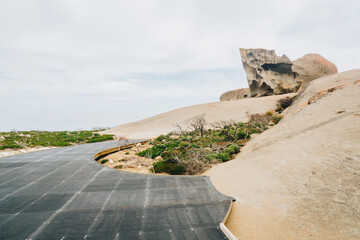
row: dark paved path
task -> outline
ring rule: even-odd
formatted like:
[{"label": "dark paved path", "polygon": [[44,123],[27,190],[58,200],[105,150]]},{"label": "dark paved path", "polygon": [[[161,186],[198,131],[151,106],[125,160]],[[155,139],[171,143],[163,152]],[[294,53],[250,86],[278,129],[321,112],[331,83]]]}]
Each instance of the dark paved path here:
[{"label": "dark paved path", "polygon": [[41,239],[47,240],[58,239],[97,239],[101,240],[110,239],[226,239],[218,227],[229,208],[231,199],[217,192],[206,177],[183,177],[161,176],[134,174],[115,170],[101,166],[92,159],[96,152],[115,146],[115,142],[100,143],[61,148],[31,153],[4,158],[0,158],[0,239],[30,239],[34,240]]}]

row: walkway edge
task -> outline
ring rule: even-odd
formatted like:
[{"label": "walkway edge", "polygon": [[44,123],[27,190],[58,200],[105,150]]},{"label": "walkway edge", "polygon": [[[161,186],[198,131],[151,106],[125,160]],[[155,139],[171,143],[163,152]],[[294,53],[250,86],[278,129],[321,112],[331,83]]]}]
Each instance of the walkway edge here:
[{"label": "walkway edge", "polygon": [[233,233],[226,227],[225,223],[227,220],[230,214],[232,208],[233,202],[233,200],[230,205],[229,209],[226,215],[220,224],[220,229],[226,236],[229,240],[237,240],[237,239]]},{"label": "walkway edge", "polygon": [[141,141],[133,143],[115,147],[103,150],[99,152],[94,155],[94,160],[96,161],[100,158],[108,155],[112,153],[116,152],[136,146],[136,144],[141,143],[149,142],[151,140],[145,140]]}]

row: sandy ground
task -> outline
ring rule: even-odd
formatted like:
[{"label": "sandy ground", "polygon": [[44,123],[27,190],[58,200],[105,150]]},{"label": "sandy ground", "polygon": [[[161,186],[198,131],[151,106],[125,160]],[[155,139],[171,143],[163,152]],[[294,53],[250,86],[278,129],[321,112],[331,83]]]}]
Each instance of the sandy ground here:
[{"label": "sandy ground", "polygon": [[108,159],[108,161],[102,165],[104,166],[124,171],[146,174],[153,174],[151,171],[153,162],[157,162],[153,159],[150,159],[143,157],[138,156],[137,153],[152,147],[148,142],[141,144],[140,143],[133,147],[120,151],[110,154],[102,158],[97,161],[100,165],[103,159]]},{"label": "sandy ground", "polygon": [[237,200],[226,224],[233,233],[240,239],[354,239],[360,239],[360,79],[360,70],[353,70],[347,72],[336,74],[313,81],[298,97],[290,108],[285,112],[285,117],[280,123],[249,142],[235,160],[217,166],[206,172],[217,189],[224,194],[234,196]]},{"label": "sandy ground", "polygon": [[0,157],[5,157],[15,155],[31,152],[45,150],[54,148],[58,148],[56,147],[35,147],[33,148],[27,148],[15,150],[10,150],[12,149],[6,150],[0,150]]},{"label": "sandy ground", "polygon": [[224,120],[244,121],[244,122],[248,121],[247,111],[249,114],[260,113],[265,113],[266,111],[275,109],[276,107],[277,100],[285,97],[295,95],[293,94],[287,94],[285,95],[281,95],[247,99],[243,99],[231,101],[226,101],[202,104],[178,109],[151,117],[143,120],[118,126],[102,132],[105,134],[113,134],[126,137],[131,139],[146,138],[153,138],[162,134],[166,134],[177,129],[173,125],[177,123],[183,127],[186,128],[194,117],[201,115],[203,115],[207,122],[211,123]]}]

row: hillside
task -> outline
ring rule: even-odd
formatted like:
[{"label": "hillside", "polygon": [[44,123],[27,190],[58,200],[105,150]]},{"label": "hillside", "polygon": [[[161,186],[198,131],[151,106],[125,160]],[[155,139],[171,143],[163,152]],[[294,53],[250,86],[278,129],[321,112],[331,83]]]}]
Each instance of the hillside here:
[{"label": "hillside", "polygon": [[269,110],[275,109],[277,101],[278,100],[287,96],[292,96],[296,94],[287,94],[285,95],[278,95],[259,98],[243,99],[231,101],[226,101],[202,104],[181,108],[161,114],[142,120],[135,122],[121,125],[102,132],[104,134],[112,134],[129,138],[151,138],[156,137],[162,134],[166,134],[176,129],[173,125],[177,123],[183,127],[187,127],[193,118],[199,115],[203,115],[207,122],[212,123],[218,121],[228,121],[226,120],[242,121],[246,122],[248,119],[247,111],[249,114],[260,113],[264,113]]},{"label": "hillside", "polygon": [[328,76],[312,81],[299,95],[291,107],[286,111],[284,119],[280,123],[249,142],[235,160],[216,166],[207,172],[216,188],[223,193],[235,197],[237,200],[226,224],[239,239],[360,239],[360,132],[360,69]]}]

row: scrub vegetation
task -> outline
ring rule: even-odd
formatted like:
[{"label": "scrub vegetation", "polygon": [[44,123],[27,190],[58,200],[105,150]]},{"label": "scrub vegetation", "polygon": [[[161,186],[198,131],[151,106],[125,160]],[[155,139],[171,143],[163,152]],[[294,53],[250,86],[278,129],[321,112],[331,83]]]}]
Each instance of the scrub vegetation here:
[{"label": "scrub vegetation", "polygon": [[[277,103],[277,108],[275,112],[270,111],[263,114],[255,114],[249,115],[249,121],[246,123],[242,122],[224,121],[217,122],[210,124],[207,123],[203,116],[198,116],[194,118],[187,129],[183,129],[180,125],[176,125],[178,131],[170,133],[166,135],[162,135],[150,142],[152,147],[138,153],[138,156],[159,160],[153,164],[153,173],[168,173],[174,175],[186,174],[190,175],[199,174],[207,170],[212,165],[223,162],[226,162],[234,158],[236,154],[240,152],[242,147],[251,139],[252,134],[260,134],[271,126],[277,124],[283,117],[279,114],[290,106],[295,98],[295,96],[282,98]],[[212,128],[206,128],[209,124]]]},{"label": "scrub vegetation", "polygon": [[260,133],[266,130],[269,126],[274,124],[272,115],[264,114],[249,115],[250,119],[249,123],[226,121],[217,122],[210,124],[211,129],[204,128],[207,124],[204,118],[201,116],[194,118],[190,125],[190,130],[184,130],[178,125],[178,131],[170,133],[166,135],[162,135],[150,142],[152,147],[138,153],[139,156],[160,160],[153,164],[153,172],[158,173],[164,172],[174,175],[186,174],[189,175],[199,174],[207,170],[211,165],[228,161],[234,158],[236,154],[240,152],[242,146],[250,139],[252,134],[256,133]]},{"label": "scrub vegetation", "polygon": [[114,139],[113,135],[101,135],[95,131],[57,131],[53,132],[45,131],[12,131],[10,132],[0,132],[0,150],[9,149],[21,149],[27,147],[35,147],[39,146],[46,147],[55,146],[60,147],[65,146],[69,146],[77,144],[91,143],[112,140]]}]

